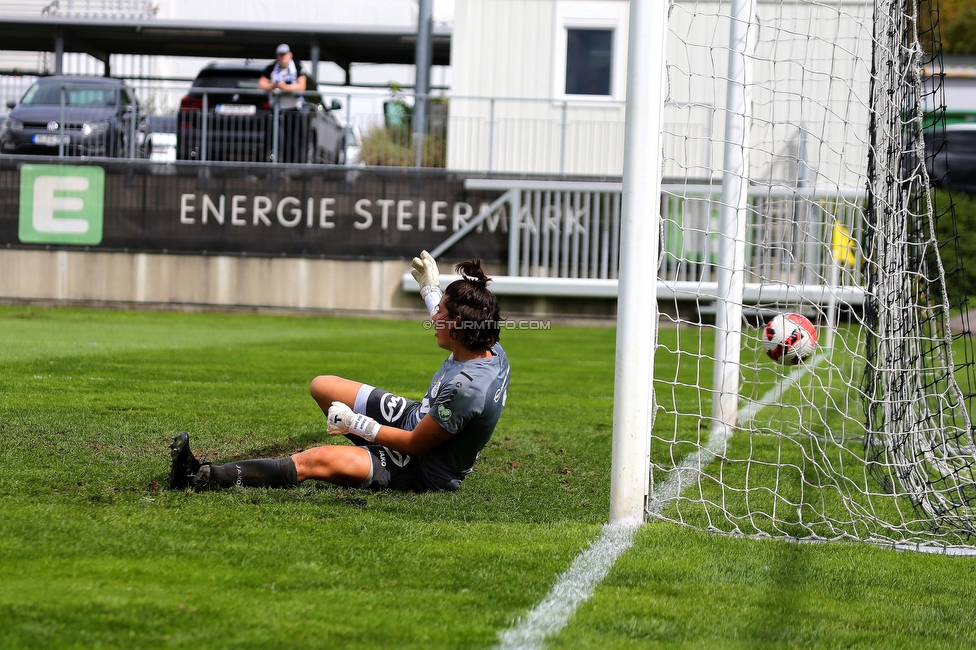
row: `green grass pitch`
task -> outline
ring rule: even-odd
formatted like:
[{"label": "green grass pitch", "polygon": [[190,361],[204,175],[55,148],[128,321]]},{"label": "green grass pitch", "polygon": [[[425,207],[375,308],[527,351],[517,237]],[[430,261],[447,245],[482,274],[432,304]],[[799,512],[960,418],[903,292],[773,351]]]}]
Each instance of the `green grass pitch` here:
[{"label": "green grass pitch", "polygon": [[[420,322],[258,315],[130,312],[0,306],[0,648],[485,648],[497,644],[497,634],[539,603],[576,555],[596,537],[608,514],[615,331],[605,327],[502,332],[513,370],[507,410],[474,471],[457,494],[377,494],[312,483],[290,491],[249,489],[201,494],[163,491],[171,435],[188,429],[197,453],[211,460],[283,455],[327,440],[325,421],[306,391],[315,374],[340,374],[419,399],[444,356]],[[802,544],[731,539],[655,522],[645,527],[593,596],[549,643],[551,648],[974,648],[976,559],[901,553],[861,544]]]}]

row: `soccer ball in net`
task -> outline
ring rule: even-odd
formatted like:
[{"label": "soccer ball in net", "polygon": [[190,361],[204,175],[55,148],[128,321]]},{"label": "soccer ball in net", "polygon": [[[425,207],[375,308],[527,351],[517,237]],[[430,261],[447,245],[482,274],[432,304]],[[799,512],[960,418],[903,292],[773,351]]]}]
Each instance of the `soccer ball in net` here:
[{"label": "soccer ball in net", "polygon": [[816,348],[817,338],[817,331],[809,319],[798,313],[779,314],[765,325],[762,337],[763,347],[767,355],[772,359],[781,363],[794,365],[810,357]]}]

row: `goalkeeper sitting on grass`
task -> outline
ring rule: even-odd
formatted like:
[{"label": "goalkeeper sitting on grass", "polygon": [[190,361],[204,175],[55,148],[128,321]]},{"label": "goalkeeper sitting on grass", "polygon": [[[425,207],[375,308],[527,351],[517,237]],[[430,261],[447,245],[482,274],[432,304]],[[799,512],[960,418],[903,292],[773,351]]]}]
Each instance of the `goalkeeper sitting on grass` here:
[{"label": "goalkeeper sitting on grass", "polygon": [[221,465],[201,464],[190,451],[188,433],[180,432],[171,444],[172,468],[168,479],[170,489],[211,489],[238,486],[261,487],[291,487],[311,478],[345,486],[412,491],[457,490],[490,438],[506,401],[510,366],[499,343],[499,311],[495,297],[487,287],[489,281],[477,260],[456,265],[461,278],[451,283],[442,294],[435,260],[425,251],[413,261],[413,272],[430,313],[437,345],[451,353],[434,376],[421,403],[364,384],[334,376],[319,376],[312,380],[309,392],[327,416],[329,435],[344,435],[357,445],[323,445],[280,459],[259,459],[231,462]]}]

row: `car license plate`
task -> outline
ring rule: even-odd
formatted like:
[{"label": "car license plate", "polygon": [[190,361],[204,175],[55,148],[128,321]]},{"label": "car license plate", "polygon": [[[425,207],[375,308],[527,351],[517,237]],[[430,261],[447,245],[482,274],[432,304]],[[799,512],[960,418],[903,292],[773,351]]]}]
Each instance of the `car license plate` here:
[{"label": "car license plate", "polygon": [[[59,146],[61,136],[54,134],[35,134],[32,138],[32,142],[37,145],[54,146]],[[63,140],[65,144],[70,144],[70,136],[65,135]]]},{"label": "car license plate", "polygon": [[256,114],[256,105],[217,104],[216,109],[216,113],[221,115],[232,116],[250,116]]}]

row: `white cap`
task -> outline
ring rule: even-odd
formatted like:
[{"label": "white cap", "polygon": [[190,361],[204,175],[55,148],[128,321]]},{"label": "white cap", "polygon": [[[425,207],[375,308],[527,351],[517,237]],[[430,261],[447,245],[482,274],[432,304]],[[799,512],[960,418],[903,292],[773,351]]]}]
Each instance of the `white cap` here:
[{"label": "white cap", "polygon": [[278,55],[282,55],[290,52],[290,47],[286,44],[282,43],[277,47],[276,54]]}]

